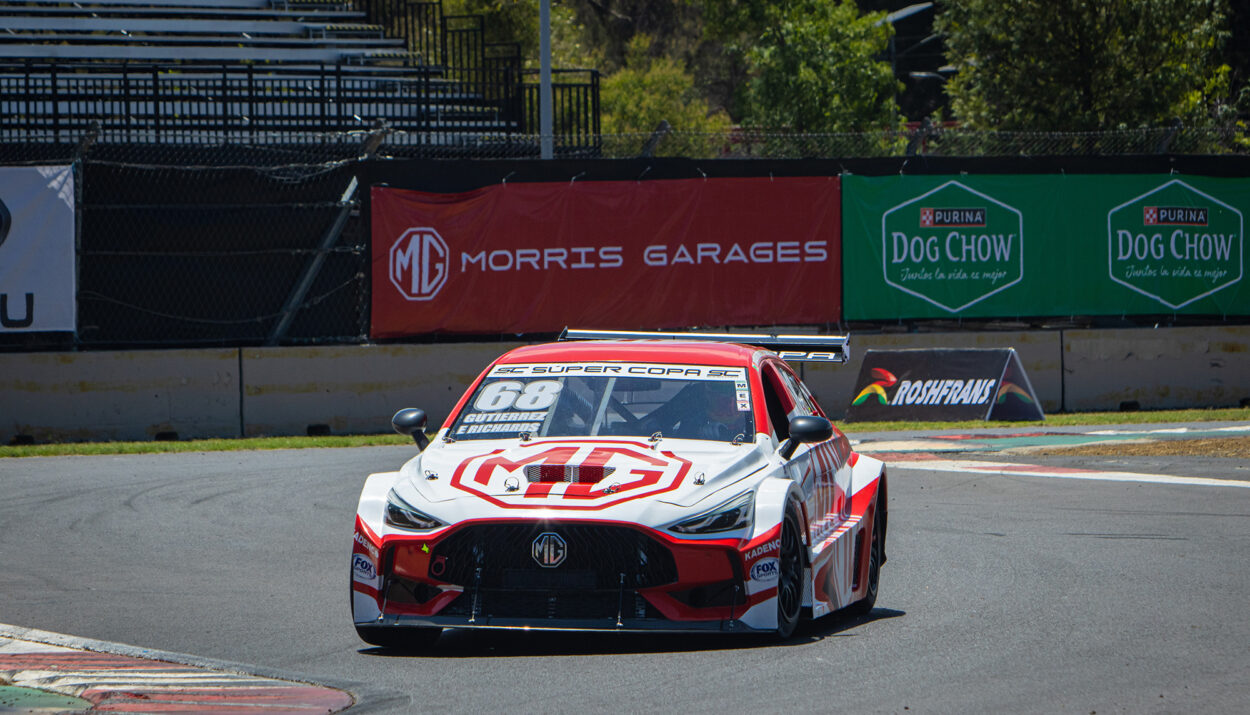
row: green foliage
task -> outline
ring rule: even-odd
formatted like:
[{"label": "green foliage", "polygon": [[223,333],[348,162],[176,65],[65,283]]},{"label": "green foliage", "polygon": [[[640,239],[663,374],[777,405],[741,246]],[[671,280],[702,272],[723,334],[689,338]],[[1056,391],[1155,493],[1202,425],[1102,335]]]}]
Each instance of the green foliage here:
[{"label": "green foliage", "polygon": [[686,132],[722,132],[730,128],[730,121],[723,111],[712,111],[696,90],[693,77],[673,59],[666,57],[653,58],[649,56],[652,44],[648,35],[636,35],[631,42],[624,67],[601,82],[601,130],[606,134],[651,133],[663,119],[675,130]]},{"label": "green foliage", "polygon": [[846,132],[896,127],[901,122],[895,96],[902,89],[888,64],[877,59],[886,52],[893,30],[884,20],[884,13],[861,14],[852,0],[791,0],[784,2],[761,0],[727,3],[703,0],[708,31],[745,58],[748,76],[740,111],[744,125],[804,132]]},{"label": "green foliage", "polygon": [[1189,127],[1209,126],[1230,116],[1229,67],[1220,63],[1220,49],[1228,36],[1226,0],[945,0],[934,27],[944,35],[949,59],[958,72],[946,85],[955,117],[969,129],[1060,131],[1088,131],[1164,125],[1179,117]]},{"label": "green foliage", "polygon": [[[514,43],[519,46],[525,67],[536,70],[539,66],[540,22],[539,3],[535,0],[443,0],[444,15],[482,15],[486,43]],[[577,13],[570,3],[551,0],[551,33],[553,66],[569,68],[599,68],[603,60],[603,52],[586,44],[586,30],[577,19]]]}]

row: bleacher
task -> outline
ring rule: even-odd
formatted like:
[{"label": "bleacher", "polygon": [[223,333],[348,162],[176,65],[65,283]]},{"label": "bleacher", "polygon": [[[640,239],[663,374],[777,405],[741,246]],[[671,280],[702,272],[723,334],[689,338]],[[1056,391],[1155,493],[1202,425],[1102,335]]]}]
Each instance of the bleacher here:
[{"label": "bleacher", "polygon": [[[0,143],[45,138],[66,142],[93,132],[119,142],[206,143],[243,139],[253,142],[289,141],[292,135],[366,130],[385,125],[393,140],[423,146],[483,146],[535,132],[518,47],[484,43],[481,17],[444,17],[441,2],[289,0],[24,0],[0,4]],[[597,131],[597,119],[585,111],[598,101],[571,103],[584,117],[573,122],[578,137]],[[566,82],[565,93],[598,92],[595,76],[584,83]]]}]

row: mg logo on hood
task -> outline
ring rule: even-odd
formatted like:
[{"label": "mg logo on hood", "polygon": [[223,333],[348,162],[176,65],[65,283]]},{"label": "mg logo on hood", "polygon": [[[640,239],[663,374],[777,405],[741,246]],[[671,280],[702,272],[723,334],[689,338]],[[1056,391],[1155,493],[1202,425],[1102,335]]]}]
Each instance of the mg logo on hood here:
[{"label": "mg logo on hood", "polygon": [[565,559],[567,555],[567,544],[561,536],[552,532],[544,532],[537,537],[532,544],[532,556],[539,565],[545,568],[551,568],[558,567]]},{"label": "mg logo on hood", "polygon": [[434,228],[410,228],[390,247],[388,273],[391,282],[408,301],[425,301],[435,297],[446,281],[449,268],[449,253],[447,245]]}]

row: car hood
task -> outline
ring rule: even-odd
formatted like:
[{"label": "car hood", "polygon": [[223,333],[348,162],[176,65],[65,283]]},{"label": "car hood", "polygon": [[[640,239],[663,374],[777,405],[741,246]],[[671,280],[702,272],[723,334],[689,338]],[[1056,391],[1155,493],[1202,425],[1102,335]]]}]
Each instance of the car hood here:
[{"label": "car hood", "polygon": [[508,515],[527,517],[535,510],[559,513],[586,512],[606,517],[656,501],[675,508],[712,506],[727,492],[745,488],[740,483],[761,471],[768,464],[769,446],[763,436],[754,443],[735,444],[698,440],[664,439],[655,444],[643,439],[536,439],[523,442],[518,439],[447,442],[439,440],[404,466],[395,489],[398,495],[414,504],[458,502],[457,517]]}]

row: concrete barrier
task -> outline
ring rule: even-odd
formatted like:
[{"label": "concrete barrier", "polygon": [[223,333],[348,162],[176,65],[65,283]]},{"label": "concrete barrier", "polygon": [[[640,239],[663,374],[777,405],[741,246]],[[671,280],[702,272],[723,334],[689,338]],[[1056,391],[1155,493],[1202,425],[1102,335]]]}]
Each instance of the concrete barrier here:
[{"label": "concrete barrier", "polygon": [[[192,438],[306,434],[311,430],[336,434],[389,432],[391,415],[400,407],[421,407],[429,413],[431,427],[439,426],[465,388],[492,359],[520,342],[408,345],[0,354],[0,445],[15,441],[142,440],[163,437]],[[834,418],[844,416],[866,349],[1015,347],[1046,412],[1118,410],[1122,403],[1136,402],[1141,409],[1236,406],[1250,397],[1250,326],[1159,329],[852,334],[852,360],[839,366],[804,363],[798,369]]]},{"label": "concrete barrier", "polygon": [[456,344],[266,348],[246,348],[242,350],[244,435],[249,436],[307,434],[310,428],[335,434],[377,433],[391,431],[390,418],[399,408],[420,407],[428,413],[431,427],[439,427],[467,386],[491,360],[520,343],[462,343]]},{"label": "concrete barrier", "polygon": [[148,440],[158,438],[239,437],[241,421],[240,379],[238,353],[235,349],[174,350],[76,353],[0,353],[0,444],[26,440],[40,442],[73,441]]},{"label": "concrete barrier", "polygon": [[1227,326],[1113,330],[1064,330],[1063,361],[1065,392],[1064,409],[1071,411],[1118,410],[1122,403],[1135,403],[1142,409],[1159,409],[1205,407],[1235,407],[1250,398],[1250,326]]}]

